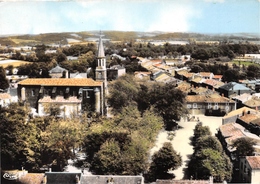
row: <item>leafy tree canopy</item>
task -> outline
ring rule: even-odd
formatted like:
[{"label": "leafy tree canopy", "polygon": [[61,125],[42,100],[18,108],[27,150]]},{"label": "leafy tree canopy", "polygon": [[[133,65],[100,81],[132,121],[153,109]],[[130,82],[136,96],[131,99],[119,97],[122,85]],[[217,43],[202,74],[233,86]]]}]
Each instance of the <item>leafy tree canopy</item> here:
[{"label": "leafy tree canopy", "polygon": [[195,126],[194,133],[192,140],[192,145],[195,146],[196,146],[197,143],[199,139],[205,136],[210,136],[211,134],[211,132],[208,126],[203,126],[201,122],[200,122]]},{"label": "leafy tree canopy", "polygon": [[6,74],[4,69],[1,65],[0,67],[0,89],[7,89],[9,87],[9,83],[7,77],[6,79]]},{"label": "leafy tree canopy", "polygon": [[231,179],[232,171],[232,165],[229,158],[223,153],[216,150],[214,150],[210,148],[205,148],[207,149],[202,149],[202,150],[193,155],[189,163],[188,168],[190,176],[195,179],[203,179],[207,180],[211,176],[213,176],[214,180],[214,182],[222,182],[225,180],[229,181]]},{"label": "leafy tree canopy", "polygon": [[255,151],[253,146],[256,144],[256,141],[252,139],[248,138],[239,138],[234,141],[232,146],[236,148],[236,152],[237,156],[254,156],[254,151]]},{"label": "leafy tree canopy", "polygon": [[182,159],[180,155],[174,150],[171,143],[170,142],[166,142],[161,149],[152,156],[152,162],[149,171],[149,180],[154,181],[157,179],[168,179],[171,177],[173,177],[167,172],[170,170],[174,170],[181,166],[182,164]]}]

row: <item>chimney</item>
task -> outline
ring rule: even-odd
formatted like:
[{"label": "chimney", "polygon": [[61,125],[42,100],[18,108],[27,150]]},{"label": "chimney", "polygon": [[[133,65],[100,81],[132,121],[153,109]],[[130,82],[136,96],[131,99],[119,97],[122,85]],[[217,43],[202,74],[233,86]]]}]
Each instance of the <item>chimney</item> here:
[{"label": "chimney", "polygon": [[52,172],[52,170],[53,169],[49,168],[49,172]]}]

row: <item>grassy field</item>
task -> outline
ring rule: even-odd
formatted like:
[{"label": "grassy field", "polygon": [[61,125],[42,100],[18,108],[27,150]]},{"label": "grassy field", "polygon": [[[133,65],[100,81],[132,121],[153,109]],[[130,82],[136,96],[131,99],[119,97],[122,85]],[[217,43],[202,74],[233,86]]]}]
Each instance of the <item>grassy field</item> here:
[{"label": "grassy field", "polygon": [[237,65],[243,65],[248,66],[254,64],[253,62],[245,61],[240,61],[234,60],[231,62]]},{"label": "grassy field", "polygon": [[19,60],[7,60],[9,61],[4,60],[0,60],[0,66],[2,66],[4,68],[8,66],[9,65],[13,65],[15,67],[19,66],[23,64],[27,64],[32,62],[23,61]]}]

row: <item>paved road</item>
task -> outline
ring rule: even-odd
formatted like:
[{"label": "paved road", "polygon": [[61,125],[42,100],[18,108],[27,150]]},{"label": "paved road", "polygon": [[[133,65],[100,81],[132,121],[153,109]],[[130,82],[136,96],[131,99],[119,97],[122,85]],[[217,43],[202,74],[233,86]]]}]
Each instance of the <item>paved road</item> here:
[{"label": "paved road", "polygon": [[[175,135],[172,141],[170,141],[172,144],[174,149],[182,156],[182,160],[183,162],[181,167],[173,172],[175,175],[177,180],[180,179],[186,179],[184,170],[187,168],[187,164],[189,160],[188,156],[192,154],[193,152],[193,148],[190,144],[190,137],[193,136],[193,131],[197,122],[193,121],[194,122],[189,122],[181,120],[183,121],[179,122],[179,127],[180,127],[175,133]],[[213,135],[217,132],[217,128],[222,124],[222,117],[212,117],[200,115],[199,115],[195,118],[199,117],[199,119],[203,124],[203,126],[209,126],[211,131]],[[169,139],[167,139],[167,132],[164,131],[159,134],[157,138],[156,145],[151,151],[151,153],[155,153],[154,152],[159,150],[163,144],[165,142],[169,142]]]}]

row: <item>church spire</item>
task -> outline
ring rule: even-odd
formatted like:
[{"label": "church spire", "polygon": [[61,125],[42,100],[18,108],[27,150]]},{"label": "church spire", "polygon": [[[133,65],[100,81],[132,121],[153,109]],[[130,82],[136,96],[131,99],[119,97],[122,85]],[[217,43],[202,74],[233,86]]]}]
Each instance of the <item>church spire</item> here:
[{"label": "church spire", "polygon": [[101,32],[100,30],[99,44],[98,47],[98,53],[97,57],[100,58],[104,58],[105,57],[103,44]]}]

